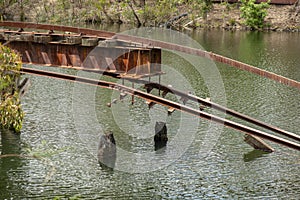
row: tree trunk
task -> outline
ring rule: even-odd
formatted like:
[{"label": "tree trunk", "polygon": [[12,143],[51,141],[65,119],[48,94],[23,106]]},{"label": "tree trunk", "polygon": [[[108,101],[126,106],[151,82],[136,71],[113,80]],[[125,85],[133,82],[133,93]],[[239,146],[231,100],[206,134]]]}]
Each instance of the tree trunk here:
[{"label": "tree trunk", "polygon": [[20,5],[20,21],[25,21],[25,15],[24,11],[23,0],[21,0]]},{"label": "tree trunk", "polygon": [[112,18],[110,17],[106,11],[106,7],[105,9],[104,7],[103,12],[106,17],[108,21],[108,23],[113,24],[114,22]]},{"label": "tree trunk", "polygon": [[138,28],[139,27],[142,25],[142,24],[140,20],[133,7],[131,2],[129,0],[128,4],[131,9],[133,13],[135,18],[136,18],[137,23],[136,23]]},{"label": "tree trunk", "polygon": [[292,14],[290,15],[292,15],[290,19],[292,21],[296,21],[296,19],[298,15],[300,12],[300,2],[299,4],[300,0],[296,1],[296,3],[294,5],[294,6],[293,10],[296,11]]},{"label": "tree trunk", "polygon": [[145,0],[140,0],[140,7],[145,7]]}]

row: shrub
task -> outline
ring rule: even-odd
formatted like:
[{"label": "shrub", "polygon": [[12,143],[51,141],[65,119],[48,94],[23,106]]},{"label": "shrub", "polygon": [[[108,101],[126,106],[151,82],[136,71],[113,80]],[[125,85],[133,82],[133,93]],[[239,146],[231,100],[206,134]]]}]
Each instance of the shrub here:
[{"label": "shrub", "polygon": [[19,98],[18,89],[18,81],[20,77],[21,60],[20,56],[7,47],[0,44],[0,127],[2,128],[14,130],[16,132],[20,132],[24,115]]},{"label": "shrub", "polygon": [[262,2],[258,4],[255,3],[255,0],[241,0],[242,5],[241,5],[240,9],[241,13],[241,17],[245,19],[245,25],[249,26],[253,29],[259,29],[264,27],[264,20],[267,15],[267,8],[269,8],[269,2],[271,1],[266,2]]}]

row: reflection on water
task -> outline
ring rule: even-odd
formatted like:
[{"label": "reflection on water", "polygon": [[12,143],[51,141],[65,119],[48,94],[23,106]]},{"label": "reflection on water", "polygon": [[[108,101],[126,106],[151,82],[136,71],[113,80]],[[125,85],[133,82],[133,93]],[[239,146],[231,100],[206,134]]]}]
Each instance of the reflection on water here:
[{"label": "reflection on water", "polygon": [[206,50],[221,54],[255,66],[290,78],[295,80],[300,81],[300,70],[299,68],[300,58],[299,54],[300,50],[300,33],[277,33],[272,32],[268,33],[256,32],[233,32],[221,31],[205,30],[207,31],[195,32],[190,35],[201,44]]},{"label": "reflection on water", "polygon": [[[300,171],[299,153],[276,144],[267,142],[277,151],[275,153],[265,154],[255,150],[243,141],[243,134],[226,127],[217,139],[207,131],[212,124],[204,120],[196,121],[176,111],[169,117],[165,108],[156,105],[150,111],[143,100],[137,99],[134,105],[130,104],[131,96],[109,108],[106,104],[119,96],[118,92],[86,86],[81,88],[76,84],[60,80],[29,76],[32,81],[32,87],[23,100],[23,107],[26,113],[25,121],[20,138],[8,137],[1,130],[1,154],[26,154],[26,147],[43,152],[51,150],[60,153],[53,154],[42,160],[17,157],[0,158],[0,199],[17,199],[34,198],[41,199],[59,197],[72,197],[76,195],[89,199],[120,199],[140,199],[144,198],[151,199],[183,198],[190,199],[219,199],[223,198],[236,199],[244,198],[283,199],[298,198],[300,185]],[[224,82],[228,107],[295,133],[299,133],[300,94],[298,90],[221,64],[216,64]],[[300,81],[299,70],[299,34],[267,33],[225,32],[221,31],[209,32],[195,32],[193,36],[204,48],[241,60],[295,79]],[[117,170],[104,170],[99,166],[96,155],[99,136],[107,130],[113,131],[118,146],[117,153],[117,163],[119,170],[124,166],[130,167],[156,166],[160,162],[165,162],[182,150],[182,154],[165,167],[148,173],[130,173]],[[173,67],[179,71],[183,71],[198,95],[205,98],[210,95],[203,79],[192,72],[185,72],[182,61],[173,54],[166,52],[164,56],[164,63],[173,63]],[[169,142],[162,152],[155,152],[153,139],[155,121],[167,121]],[[161,79],[167,84],[171,84],[177,88],[182,83],[183,91],[187,87],[182,80],[168,77],[168,73]],[[73,74],[77,73],[71,70],[48,68],[47,69]],[[134,152],[134,157],[121,153]],[[91,108],[90,97],[95,99]],[[187,148],[183,148],[187,141],[190,142]],[[202,151],[205,145],[210,151]],[[90,120],[89,113],[96,122]],[[112,79],[101,77],[106,80],[113,81]],[[178,124],[180,120],[185,124]],[[137,89],[142,87],[136,84]]]},{"label": "reflection on water", "polygon": [[[9,131],[5,130],[1,130],[1,144],[0,148],[1,154],[0,165],[1,183],[0,181],[1,195],[1,199],[8,199],[11,197],[10,194],[11,193],[17,194],[25,197],[26,193],[23,189],[22,185],[22,181],[20,181],[22,177],[26,176],[26,166],[27,164],[26,159],[17,155],[22,155],[22,146],[20,138],[20,135],[16,135]],[[18,170],[22,168],[24,170]],[[5,192],[9,190],[11,192]]]},{"label": "reflection on water", "polygon": [[244,160],[245,162],[249,162],[261,157],[262,157],[266,154],[269,154],[266,152],[262,151],[254,149],[254,150],[251,151],[245,154],[244,155]]}]

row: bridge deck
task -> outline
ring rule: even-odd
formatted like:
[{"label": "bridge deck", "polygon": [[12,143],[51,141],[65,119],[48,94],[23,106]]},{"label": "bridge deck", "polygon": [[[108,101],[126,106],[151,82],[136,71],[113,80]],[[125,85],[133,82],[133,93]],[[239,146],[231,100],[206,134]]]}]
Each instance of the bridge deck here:
[{"label": "bridge deck", "polygon": [[162,74],[161,67],[161,49],[156,47],[145,47],[140,44],[91,35],[64,33],[54,33],[53,31],[45,32],[30,32],[22,30],[20,31],[0,30],[0,42],[17,51],[21,54],[22,62],[43,65],[68,67],[76,69],[87,70],[101,73],[106,72],[111,73],[122,78],[126,78],[137,79],[150,76],[154,76]]},{"label": "bridge deck", "polygon": [[240,62],[230,58],[200,49],[193,48],[161,41],[151,39],[128,35],[120,34],[99,30],[66,26],[46,24],[40,24],[24,22],[0,21],[0,26],[7,27],[23,28],[33,29],[52,30],[62,32],[70,32],[80,34],[91,35],[103,38],[110,39],[116,39],[126,41],[134,41],[136,45],[137,43],[141,44],[146,47],[153,46],[170,50],[177,51],[199,56],[204,57],[211,60],[226,64],[233,67],[250,72],[251,73],[273,80],[286,85],[300,89],[300,82],[287,78],[265,70],[256,67],[245,63]]},{"label": "bridge deck", "polygon": [[[42,65],[54,65],[96,72],[100,72],[111,76],[141,83],[142,77],[159,75],[163,73],[161,70],[161,48],[179,51],[203,57],[233,66],[237,68],[251,72],[300,89],[300,83],[296,81],[278,75],[226,57],[202,50],[165,42],[131,36],[96,30],[50,25],[15,22],[0,22],[0,26],[5,25],[22,28],[18,32],[4,29],[0,30],[0,42],[20,52],[23,62],[28,63],[34,63]],[[145,83],[145,87],[149,92],[154,88],[164,91],[161,98],[135,89],[112,83],[94,80],[88,80],[83,78],[49,72],[23,68],[22,72],[36,75],[47,76],[90,84],[111,89],[116,89],[124,93],[143,98],[148,102],[149,108],[156,103],[167,106],[170,113],[175,110],[179,110],[185,112],[216,122],[252,135],[260,137],[300,150],[300,145],[295,143],[240,124],[205,113],[200,106],[198,111],[185,105],[185,101],[190,100],[194,101],[234,116],[283,135],[291,138],[299,142],[300,136],[256,120],[247,116],[205,100],[161,85],[156,83]],[[183,100],[183,104],[170,101],[164,98],[165,93],[172,93],[180,96]],[[25,32],[23,28],[36,28],[49,30],[49,32]],[[63,31],[69,31],[74,33],[66,33]],[[59,31],[57,34],[52,30]]]}]

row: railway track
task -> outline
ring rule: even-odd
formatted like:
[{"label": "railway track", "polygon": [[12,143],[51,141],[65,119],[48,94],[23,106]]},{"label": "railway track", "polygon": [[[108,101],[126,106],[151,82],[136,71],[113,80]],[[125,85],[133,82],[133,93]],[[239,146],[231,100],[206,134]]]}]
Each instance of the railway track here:
[{"label": "railway track", "polygon": [[[289,147],[300,151],[300,145],[295,141],[300,142],[300,136],[263,122],[243,114],[227,108],[202,98],[176,90],[176,89],[165,86],[158,83],[154,83],[140,79],[134,79],[117,76],[116,74],[109,71],[102,71],[103,75],[107,75],[116,78],[121,78],[144,85],[147,91],[145,92],[119,84],[75,76],[23,67],[22,70],[23,73],[54,78],[83,83],[114,90],[144,99],[148,102],[149,107],[158,104],[168,107],[168,111],[171,112],[177,110],[191,114],[201,118],[216,122],[245,133],[251,136],[255,136],[269,140]],[[258,68],[229,58],[199,49],[192,48],[184,46],[151,39],[133,36],[98,30],[65,26],[44,24],[35,24],[35,23],[0,21],[0,26],[21,28],[40,29],[53,31],[77,33],[100,38],[106,40],[112,39],[117,41],[135,43],[142,47],[154,46],[173,51],[177,51],[202,57],[244,70],[276,81],[292,87],[300,89],[300,83],[296,81]],[[199,106],[199,109],[193,109],[185,104],[186,101],[192,101],[230,115],[248,122],[250,123],[294,140],[290,141],[280,137],[240,124],[205,112]],[[171,93],[179,97],[183,100],[183,104],[177,103],[164,98],[167,93]],[[152,89],[157,89],[162,92],[162,97],[150,94]],[[82,70],[93,71],[92,67],[91,69],[84,69]]]},{"label": "railway track", "polygon": [[[59,79],[64,80],[86,84],[108,89],[120,91],[120,92],[150,101],[160,105],[193,115],[216,123],[224,125],[230,128],[232,128],[251,136],[256,136],[288,147],[296,150],[300,151],[300,144],[265,132],[260,130],[255,129],[232,121],[227,119],[221,118],[217,116],[190,107],[158,96],[116,83],[99,80],[91,79],[59,73],[23,67],[21,69],[22,73],[40,76]],[[207,102],[197,97],[190,95],[189,96],[197,102],[204,103],[208,106],[215,107],[211,105],[218,105],[211,102]],[[295,134],[285,135],[290,137],[300,142],[299,136]],[[277,132],[282,134],[286,132],[276,127]],[[219,105],[219,109],[224,111],[229,110],[220,106]]]}]

